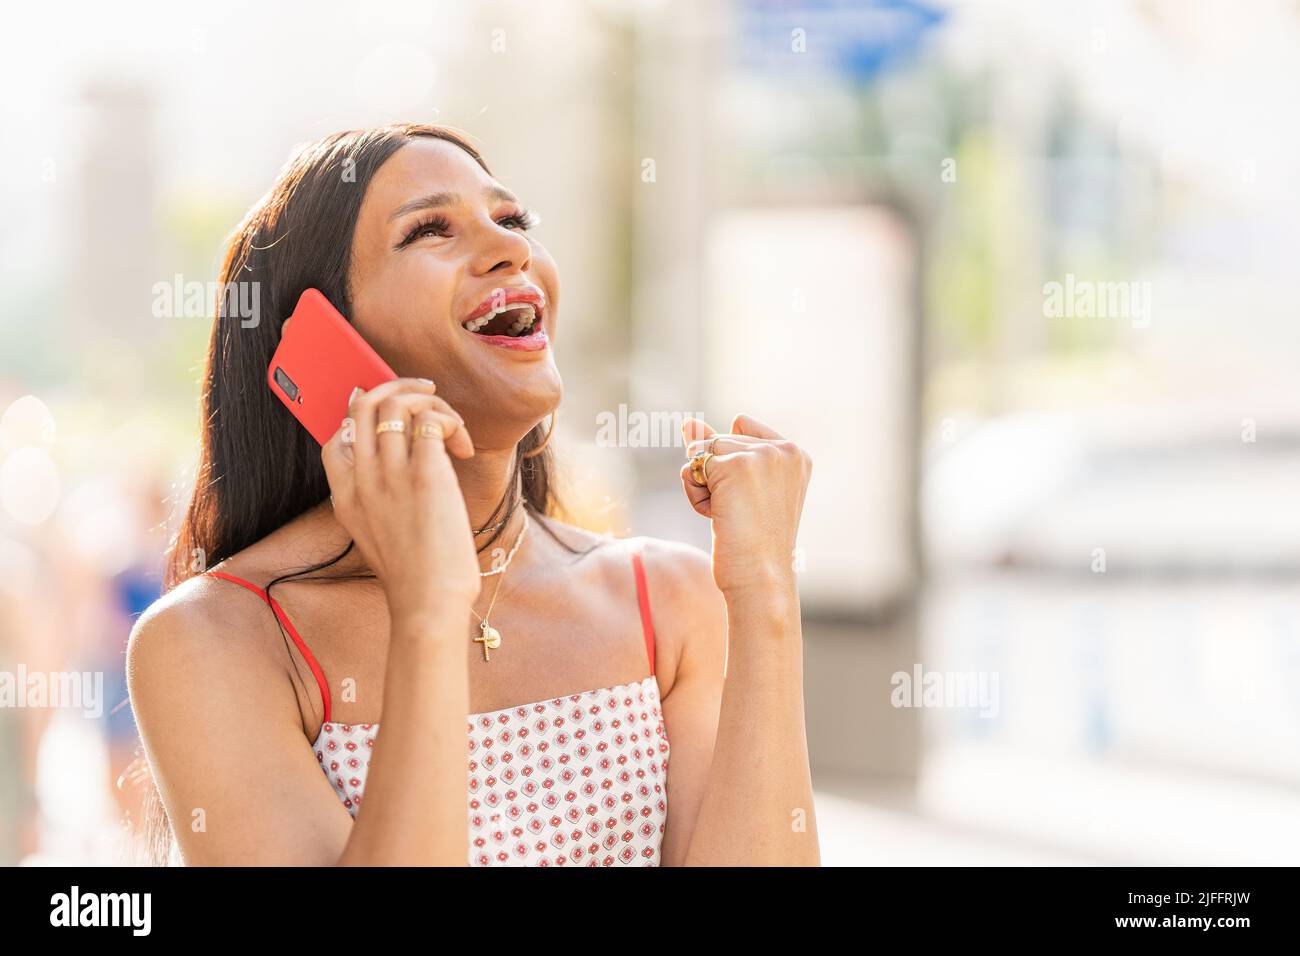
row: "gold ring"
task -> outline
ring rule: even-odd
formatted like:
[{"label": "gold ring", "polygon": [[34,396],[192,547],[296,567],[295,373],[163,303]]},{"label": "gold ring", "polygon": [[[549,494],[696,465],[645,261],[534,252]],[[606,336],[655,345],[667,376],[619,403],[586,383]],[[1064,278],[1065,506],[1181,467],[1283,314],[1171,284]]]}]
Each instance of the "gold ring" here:
[{"label": "gold ring", "polygon": [[697,454],[690,459],[690,472],[693,483],[700,487],[707,487],[707,461],[715,456],[708,451],[704,451]]},{"label": "gold ring", "polygon": [[388,432],[404,433],[406,430],[406,422],[403,420],[386,420],[378,423],[377,428],[377,434]]},{"label": "gold ring", "polygon": [[687,453],[686,457],[688,460],[694,456],[689,454],[689,448],[707,442],[706,446],[696,453],[696,455],[707,453],[711,455],[715,455],[715,447],[716,443],[722,436],[718,435],[708,439],[696,439],[686,443]]},{"label": "gold ring", "polygon": [[423,422],[415,432],[415,437],[420,438],[434,438],[441,439],[445,436],[440,425],[435,422]]}]

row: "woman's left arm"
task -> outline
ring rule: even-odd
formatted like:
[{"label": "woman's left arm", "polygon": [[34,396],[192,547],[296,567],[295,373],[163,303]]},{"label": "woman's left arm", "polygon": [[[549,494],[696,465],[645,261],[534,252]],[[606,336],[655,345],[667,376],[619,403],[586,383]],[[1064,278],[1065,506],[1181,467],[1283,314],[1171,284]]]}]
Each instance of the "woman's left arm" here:
[{"label": "woman's left arm", "polygon": [[712,440],[715,457],[708,461],[707,487],[692,484],[688,466],[683,467],[683,485],[694,509],[713,521],[712,580],[698,571],[672,591],[678,607],[690,608],[688,631],[680,642],[673,682],[664,699],[664,718],[670,741],[668,819],[662,857],[666,865],[818,865],[819,856],[804,715],[801,623],[793,557],[799,518],[812,465],[807,454],[755,419],[738,415],[729,434],[719,435],[697,419],[687,421],[686,434],[692,452]]}]

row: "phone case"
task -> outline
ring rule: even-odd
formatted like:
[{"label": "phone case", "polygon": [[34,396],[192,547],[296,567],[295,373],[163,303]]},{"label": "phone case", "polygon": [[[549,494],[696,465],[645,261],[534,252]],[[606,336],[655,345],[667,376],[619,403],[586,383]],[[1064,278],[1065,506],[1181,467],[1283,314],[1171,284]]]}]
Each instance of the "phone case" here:
[{"label": "phone case", "polygon": [[301,295],[268,368],[267,381],[270,388],[322,446],[337,432],[346,415],[349,399],[356,386],[368,390],[398,376],[319,290],[307,289]]}]

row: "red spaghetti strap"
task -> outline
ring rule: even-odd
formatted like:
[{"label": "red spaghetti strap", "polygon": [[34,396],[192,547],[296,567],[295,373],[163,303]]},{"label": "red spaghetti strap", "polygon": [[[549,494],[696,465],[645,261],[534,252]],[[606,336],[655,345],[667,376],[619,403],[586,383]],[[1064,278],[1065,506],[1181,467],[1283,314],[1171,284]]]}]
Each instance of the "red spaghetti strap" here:
[{"label": "red spaghetti strap", "polygon": [[271,607],[277,618],[287,631],[308,665],[316,680],[322,697],[325,723],[330,723],[331,703],[329,689],[321,667],[312,653],[278,603],[261,588],[245,580],[220,571],[209,571],[204,574],[227,580],[240,585],[256,594]]},{"label": "red spaghetti strap", "polygon": [[655,675],[655,637],[644,570],[639,551],[633,551],[632,558],[636,580],[639,607],[643,628],[644,638],[647,650],[651,675]]}]

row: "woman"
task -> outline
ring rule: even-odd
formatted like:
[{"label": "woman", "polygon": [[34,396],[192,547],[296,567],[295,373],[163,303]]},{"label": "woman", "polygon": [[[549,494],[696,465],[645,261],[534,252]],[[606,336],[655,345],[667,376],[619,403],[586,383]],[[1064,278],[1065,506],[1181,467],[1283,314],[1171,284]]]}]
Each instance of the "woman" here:
[{"label": "woman", "polygon": [[[724,436],[691,419],[685,436],[714,456],[681,471],[688,503],[714,524],[714,553],[652,539],[610,540],[555,519],[547,442],[563,389],[553,355],[560,312],[556,263],[527,231],[533,219],[461,136],[443,127],[398,126],[334,135],[299,152],[237,230],[224,261],[222,283],[250,283],[261,322],[220,309],[207,354],[203,448],[195,494],[170,555],[169,590],[137,624],[128,650],[131,696],[150,766],[183,858],[190,864],[816,864],[818,855],[803,715],[799,608],[791,558],[810,465],[807,454],[743,414]],[[353,396],[344,425],[322,450],[269,392],[264,377],[286,316],[309,286],[322,290],[401,378]]]}]

